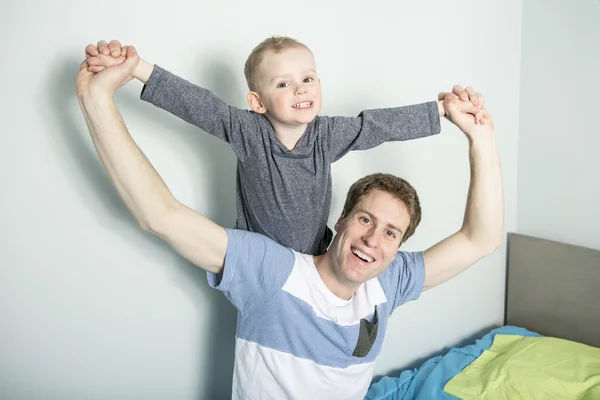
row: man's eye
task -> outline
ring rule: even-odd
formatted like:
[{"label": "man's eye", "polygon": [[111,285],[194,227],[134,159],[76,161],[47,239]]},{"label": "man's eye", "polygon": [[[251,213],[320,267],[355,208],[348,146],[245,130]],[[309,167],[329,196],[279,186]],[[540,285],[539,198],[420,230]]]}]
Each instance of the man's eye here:
[{"label": "man's eye", "polygon": [[395,238],[395,236],[394,232],[390,231],[386,231],[386,235],[387,235],[392,238]]},{"label": "man's eye", "polygon": [[361,222],[366,223],[364,224],[368,224],[370,223],[370,219],[367,217],[361,217]]}]

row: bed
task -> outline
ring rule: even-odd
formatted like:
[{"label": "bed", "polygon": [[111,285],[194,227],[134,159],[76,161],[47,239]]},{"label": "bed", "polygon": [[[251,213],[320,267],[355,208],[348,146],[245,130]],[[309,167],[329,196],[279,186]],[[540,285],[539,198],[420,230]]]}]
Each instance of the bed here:
[{"label": "bed", "polygon": [[403,371],[399,376],[388,376],[371,385],[365,399],[405,400],[459,399],[600,399],[600,251],[513,233],[508,233],[508,246],[504,326],[494,329],[473,343],[432,358],[415,369]]}]

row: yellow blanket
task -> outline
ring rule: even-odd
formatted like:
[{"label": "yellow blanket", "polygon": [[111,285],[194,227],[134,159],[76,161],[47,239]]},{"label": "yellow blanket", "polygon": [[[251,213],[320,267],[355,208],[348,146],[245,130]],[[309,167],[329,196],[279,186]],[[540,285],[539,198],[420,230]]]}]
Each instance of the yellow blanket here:
[{"label": "yellow blanket", "polygon": [[446,384],[443,391],[461,399],[490,399],[514,400],[523,399],[531,400],[544,399],[570,399],[593,400],[600,399],[600,349],[571,341],[548,337],[526,337],[518,335],[507,335],[497,334],[490,348]]}]

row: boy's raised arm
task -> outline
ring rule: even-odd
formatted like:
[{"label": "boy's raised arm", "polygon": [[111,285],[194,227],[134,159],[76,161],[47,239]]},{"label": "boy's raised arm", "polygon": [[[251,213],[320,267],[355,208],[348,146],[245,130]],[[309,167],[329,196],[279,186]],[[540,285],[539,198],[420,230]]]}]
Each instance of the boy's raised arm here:
[{"label": "boy's raised arm", "polygon": [[191,262],[210,272],[218,273],[222,271],[228,239],[225,229],[177,201],[173,196],[159,175],[133,140],[114,102],[114,93],[117,88],[133,78],[133,74],[140,61],[134,48],[128,47],[125,52],[126,61],[121,64],[108,68],[96,74],[88,70],[86,62],[82,63],[77,79],[77,95],[93,141],[101,160],[107,171],[111,181],[129,210],[142,228],[155,234],[171,245],[174,249]]},{"label": "boy's raised arm", "polygon": [[[141,59],[132,75],[145,85],[140,98],[221,139],[230,144],[237,157],[241,161],[245,160],[248,154],[254,153],[256,149],[255,135],[245,135],[244,132],[249,130],[253,132],[261,129],[257,118],[251,113],[229,105],[224,102],[211,91],[187,81],[155,65]],[[122,47],[121,42],[113,40],[108,43],[100,40],[97,45],[90,44],[85,48],[86,58],[85,63],[89,72],[99,73],[105,69],[120,65],[125,61],[125,53],[127,46]]]}]

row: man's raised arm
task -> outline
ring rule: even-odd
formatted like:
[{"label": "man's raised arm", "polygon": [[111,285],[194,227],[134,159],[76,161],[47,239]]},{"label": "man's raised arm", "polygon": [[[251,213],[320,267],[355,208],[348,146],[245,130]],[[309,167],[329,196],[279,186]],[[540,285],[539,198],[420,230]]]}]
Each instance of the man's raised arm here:
[{"label": "man's raised arm", "polygon": [[82,63],[77,79],[77,96],[95,147],[112,182],[127,207],[142,228],[162,238],[179,253],[191,262],[208,271],[218,273],[222,271],[227,245],[227,233],[223,228],[177,201],[154,168],[133,140],[114,102],[114,91],[133,78],[134,71],[140,60],[133,46],[126,49],[126,61],[122,64],[107,68],[96,74],[88,70],[86,61]]},{"label": "man's raised arm", "polygon": [[486,111],[485,117],[476,124],[473,115],[459,112],[456,106],[459,99],[455,96],[449,96],[444,101],[444,106],[449,114],[449,119],[463,131],[468,138],[471,176],[466,208],[462,227],[459,231],[424,252],[426,275],[424,290],[429,289],[454,277],[482,258],[490,254],[498,248],[502,241],[504,215],[503,210],[503,195],[500,163],[495,141],[493,123]]}]

